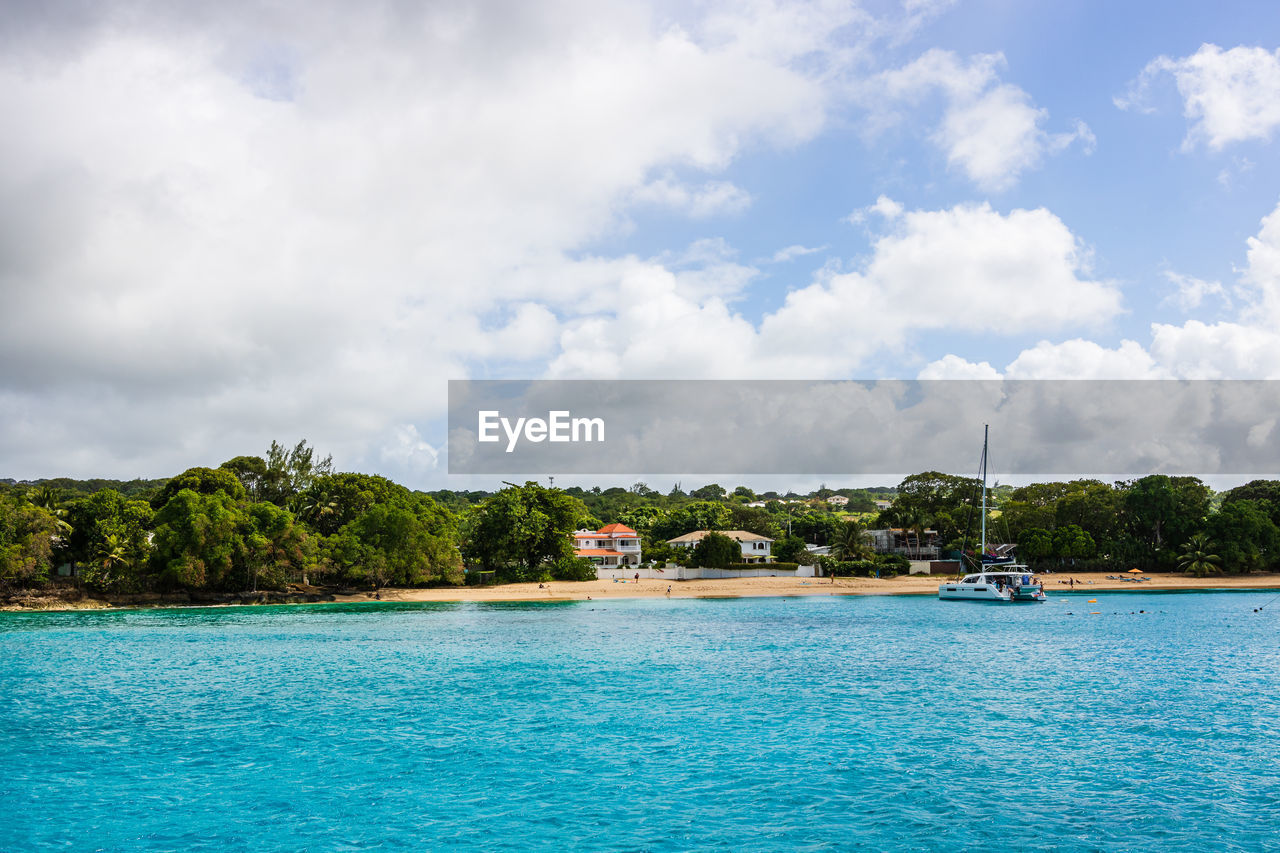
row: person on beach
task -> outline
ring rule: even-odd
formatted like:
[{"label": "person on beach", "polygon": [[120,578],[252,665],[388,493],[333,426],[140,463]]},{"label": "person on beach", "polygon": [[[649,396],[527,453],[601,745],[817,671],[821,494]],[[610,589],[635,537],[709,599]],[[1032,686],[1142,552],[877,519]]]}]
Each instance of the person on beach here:
[{"label": "person on beach", "polygon": [[666,594],[667,597],[670,597],[672,588],[669,584]]},{"label": "person on beach", "polygon": [[639,584],[638,583],[640,578],[638,571],[635,575],[635,583]]}]

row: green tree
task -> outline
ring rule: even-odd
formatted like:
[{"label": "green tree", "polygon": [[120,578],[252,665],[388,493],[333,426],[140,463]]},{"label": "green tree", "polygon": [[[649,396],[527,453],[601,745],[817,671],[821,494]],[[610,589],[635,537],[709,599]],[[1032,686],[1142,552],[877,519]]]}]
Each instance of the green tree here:
[{"label": "green tree", "polygon": [[221,493],[228,495],[233,501],[243,500],[246,496],[245,488],[233,472],[226,469],[212,469],[205,467],[194,467],[188,469],[180,475],[169,480],[153,499],[151,505],[157,509],[162,507],[180,491],[189,490],[202,495]]},{"label": "green tree", "polygon": [[1093,538],[1078,525],[1072,524],[1057,528],[1053,533],[1052,538],[1052,554],[1062,560],[1088,559],[1094,555],[1096,546]]},{"label": "green tree", "polygon": [[463,549],[463,556],[483,569],[497,571],[500,578],[536,580],[545,569],[543,565],[572,557],[573,545],[572,534],[588,511],[581,501],[564,494],[561,490],[545,488],[532,480],[522,486],[510,485],[478,506],[467,520]]},{"label": "green tree", "polygon": [[743,553],[740,544],[730,537],[712,531],[702,538],[693,549],[690,561],[693,566],[712,568],[724,568],[733,563],[741,562]]},{"label": "green tree", "polygon": [[[90,588],[102,591],[138,591],[146,585],[145,572],[151,548],[149,531],[154,514],[150,504],[143,500],[128,499],[114,488],[108,488],[69,503],[67,509],[71,529],[58,550],[67,561],[85,566],[81,577]],[[116,556],[104,562],[104,554]]]},{"label": "green tree", "polygon": [[349,578],[368,581],[378,588],[386,585],[415,586],[433,583],[460,583],[462,579],[460,557],[451,540],[433,533],[426,518],[404,505],[380,503],[372,506],[341,530],[332,545],[334,557]]},{"label": "green tree", "polygon": [[1211,573],[1216,573],[1221,570],[1222,558],[1218,555],[1212,552],[1212,546],[1207,536],[1200,532],[1189,537],[1178,560],[1178,567],[1183,571],[1199,577],[1203,577]]},{"label": "green tree", "polygon": [[53,543],[61,534],[61,521],[48,509],[28,503],[19,497],[11,494],[0,494],[0,587],[29,588],[41,586],[47,582],[53,567]]},{"label": "green tree", "polygon": [[1018,556],[1029,564],[1046,559],[1052,555],[1054,545],[1052,535],[1048,530],[1038,527],[1027,527],[1022,530],[1018,540]]},{"label": "green tree", "polygon": [[1255,480],[1227,491],[1222,498],[1222,507],[1241,501],[1251,501],[1259,508],[1264,510],[1275,525],[1280,528],[1280,480]]},{"label": "green tree", "polygon": [[726,529],[744,530],[759,535],[775,539],[782,534],[773,515],[763,508],[749,507],[742,504],[734,503],[727,506],[729,518],[726,524]]},{"label": "green tree", "polygon": [[267,502],[253,503],[246,509],[247,523],[239,531],[245,542],[244,556],[250,589],[257,590],[260,585],[273,589],[281,589],[293,578],[301,578],[305,584],[308,566],[314,565],[314,554],[306,531],[289,511]]},{"label": "green tree", "polygon": [[1270,517],[1270,502],[1244,499],[1238,499],[1222,504],[1218,512],[1210,516],[1205,526],[1205,533],[1210,540],[1220,544],[1217,550],[1224,568],[1234,572],[1247,572],[1263,570],[1275,563],[1280,547],[1280,531]]},{"label": "green tree", "polygon": [[246,546],[244,531],[251,526],[243,508],[227,493],[220,491],[202,495],[190,489],[183,489],[173,496],[155,515],[154,558],[161,586],[170,588],[232,590],[241,588],[246,578]]},{"label": "green tree", "polygon": [[117,591],[132,586],[132,565],[125,545],[117,533],[107,533],[96,543],[93,558],[86,567],[82,577],[87,586],[93,589],[104,591]]},{"label": "green tree", "polygon": [[261,483],[262,498],[280,505],[287,505],[295,496],[309,488],[316,478],[332,473],[332,455],[317,461],[314,450],[303,438],[291,450],[273,440],[265,461],[266,470]]},{"label": "green tree", "polygon": [[[640,506],[626,511],[619,516],[618,521],[642,534],[649,534],[654,527],[666,517],[666,513],[660,507],[650,506]],[[596,525],[590,529],[600,529]]]},{"label": "green tree", "polygon": [[839,561],[849,561],[860,560],[868,558],[871,550],[868,545],[867,540],[870,534],[861,523],[855,520],[851,520],[842,523],[830,545],[830,556]]},{"label": "green tree", "polygon": [[799,563],[809,555],[802,538],[793,535],[783,537],[775,541],[772,550],[774,558],[780,562],[790,562]]},{"label": "green tree", "polygon": [[267,476],[267,469],[265,460],[258,456],[238,456],[219,465],[220,469],[229,471],[239,480],[250,500],[255,501],[260,500],[264,482]]},{"label": "green tree", "polygon": [[695,499],[705,501],[722,501],[725,497],[725,490],[718,484],[712,483],[690,492],[689,496]]},{"label": "green tree", "polygon": [[1210,507],[1210,491],[1199,479],[1192,477],[1171,477],[1163,475],[1150,475],[1123,485],[1122,507],[1128,530],[1138,541],[1145,543],[1151,560],[1159,562],[1188,540],[1191,535],[1202,528]]},{"label": "green tree", "polygon": [[725,504],[712,501],[695,501],[686,504],[655,523],[652,528],[652,533],[656,538],[667,540],[698,530],[722,530],[728,527],[731,517],[729,509]]}]

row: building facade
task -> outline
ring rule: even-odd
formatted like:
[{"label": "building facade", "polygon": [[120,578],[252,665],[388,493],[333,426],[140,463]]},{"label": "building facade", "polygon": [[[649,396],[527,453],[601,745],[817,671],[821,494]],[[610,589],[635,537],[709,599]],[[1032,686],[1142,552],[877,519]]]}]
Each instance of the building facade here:
[{"label": "building facade", "polygon": [[607,567],[615,567],[637,565],[641,562],[641,550],[640,537],[636,531],[622,524],[614,523],[601,528],[597,531],[579,530],[574,533],[575,545],[575,556],[587,558],[598,566]]},{"label": "building facade", "polygon": [[[771,551],[773,539],[743,530],[727,530],[725,531],[714,531],[735,540],[741,546],[743,563],[772,562],[773,558]],[[669,545],[692,550],[698,542],[712,531],[698,530],[667,541]]]}]

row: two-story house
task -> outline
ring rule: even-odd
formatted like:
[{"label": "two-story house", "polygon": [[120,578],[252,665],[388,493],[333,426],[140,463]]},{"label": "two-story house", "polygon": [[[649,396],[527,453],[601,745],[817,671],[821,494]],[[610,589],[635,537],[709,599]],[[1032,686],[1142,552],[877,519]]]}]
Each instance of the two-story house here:
[{"label": "two-story house", "polygon": [[641,558],[640,537],[636,531],[622,524],[615,523],[604,526],[597,531],[579,530],[574,533],[575,545],[575,556],[588,558],[595,564],[605,567],[615,567],[640,564]]},{"label": "two-story house", "polygon": [[[774,539],[742,530],[726,530],[716,532],[735,540],[741,546],[744,563],[765,562],[772,562],[771,548]],[[697,530],[669,540],[667,544],[692,550],[700,540],[713,531]]]}]

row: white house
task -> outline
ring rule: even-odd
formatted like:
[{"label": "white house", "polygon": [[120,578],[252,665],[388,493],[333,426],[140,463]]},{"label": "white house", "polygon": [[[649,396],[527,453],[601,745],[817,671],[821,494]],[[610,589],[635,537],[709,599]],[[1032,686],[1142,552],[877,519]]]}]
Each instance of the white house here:
[{"label": "white house", "polygon": [[581,530],[574,532],[575,546],[575,556],[588,558],[598,566],[611,567],[638,565],[641,560],[641,547],[639,535],[636,531],[622,524],[615,523],[602,527],[599,531]]},{"label": "white house", "polygon": [[829,504],[836,506],[846,506],[849,502],[849,498],[841,495],[834,495],[826,499]]},{"label": "white house", "polygon": [[[744,563],[759,562],[772,562],[771,546],[774,540],[747,531],[737,530],[727,530],[725,531],[714,531],[737,541],[741,547]],[[669,540],[668,545],[691,549],[703,538],[713,531],[697,530]]]},{"label": "white house", "polygon": [[892,506],[892,502],[888,500],[877,499],[874,502],[876,509],[882,511],[888,509]]}]

